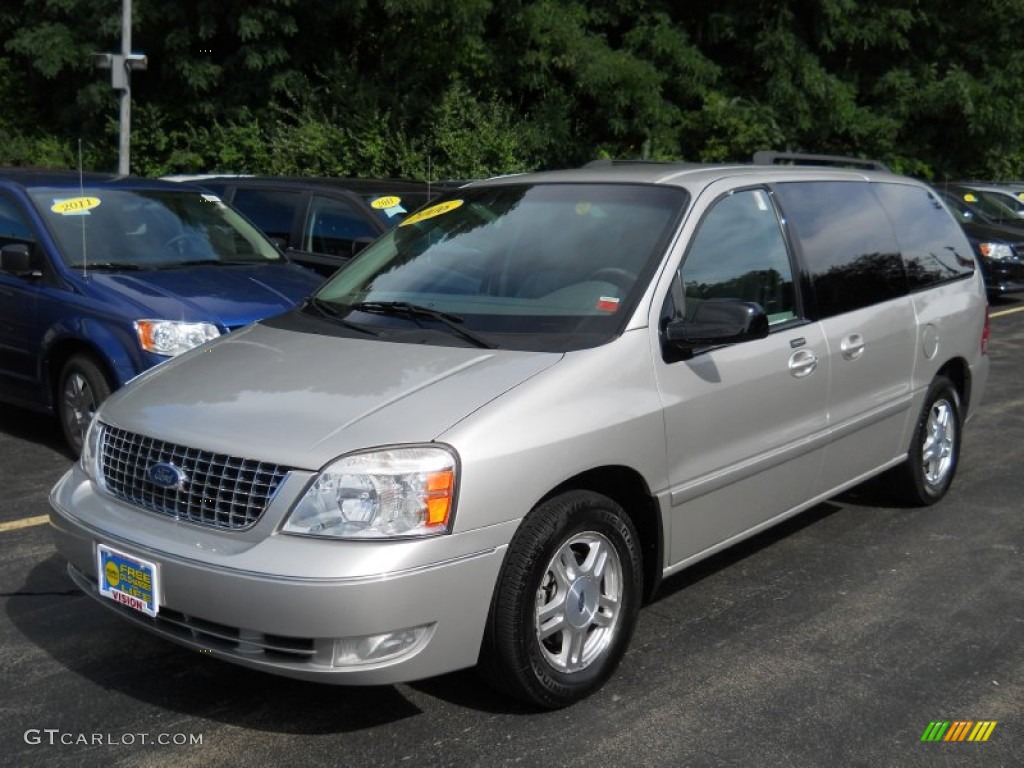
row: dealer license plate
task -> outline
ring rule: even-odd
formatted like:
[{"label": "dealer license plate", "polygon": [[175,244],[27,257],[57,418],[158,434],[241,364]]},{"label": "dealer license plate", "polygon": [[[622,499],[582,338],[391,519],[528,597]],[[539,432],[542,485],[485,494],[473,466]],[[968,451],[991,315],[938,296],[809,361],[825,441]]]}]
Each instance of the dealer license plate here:
[{"label": "dealer license plate", "polygon": [[157,615],[159,609],[158,596],[158,570],[156,564],[116,550],[100,543],[97,548],[98,581],[100,594],[120,604],[153,617]]}]

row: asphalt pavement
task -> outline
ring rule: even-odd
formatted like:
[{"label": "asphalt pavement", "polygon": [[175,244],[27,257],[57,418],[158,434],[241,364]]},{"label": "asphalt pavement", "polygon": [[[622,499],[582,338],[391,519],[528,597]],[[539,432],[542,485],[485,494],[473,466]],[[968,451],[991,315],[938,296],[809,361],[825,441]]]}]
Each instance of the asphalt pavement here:
[{"label": "asphalt pavement", "polygon": [[[340,688],[277,678],[190,652],[131,627],[74,589],[43,522],[49,489],[70,464],[52,421],[0,405],[0,653],[0,764],[22,766],[488,766],[1020,766],[1024,759],[1024,421],[1024,304],[1006,300],[993,307],[990,381],[985,400],[967,429],[958,477],[948,498],[933,508],[889,507],[879,484],[846,494],[666,581],[655,600],[643,609],[633,643],[615,678],[597,695],[561,712],[533,712],[491,693],[470,670],[404,686]],[[988,723],[986,741],[922,740],[946,722],[950,734],[958,723]]]}]

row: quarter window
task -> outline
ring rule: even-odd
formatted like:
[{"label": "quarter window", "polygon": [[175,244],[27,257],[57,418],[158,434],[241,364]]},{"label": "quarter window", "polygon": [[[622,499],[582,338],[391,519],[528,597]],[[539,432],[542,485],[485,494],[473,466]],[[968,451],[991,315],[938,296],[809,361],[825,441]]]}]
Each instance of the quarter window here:
[{"label": "quarter window", "polygon": [[771,324],[778,324],[797,317],[792,267],[779,221],[767,191],[762,189],[752,189],[733,193],[717,202],[705,216],[693,240],[680,272],[683,286],[683,315],[691,320],[701,301],[713,298],[733,298],[758,303],[765,311]]},{"label": "quarter window", "polygon": [[291,236],[295,213],[302,201],[302,193],[298,191],[289,191],[262,189],[238,188],[231,202],[237,208],[268,236],[281,242],[292,247]]},{"label": "quarter window", "polygon": [[902,184],[879,183],[873,186],[877,196],[888,214],[901,249],[911,291],[972,274],[975,268],[970,246],[957,222],[946,212],[934,193],[924,188]]}]

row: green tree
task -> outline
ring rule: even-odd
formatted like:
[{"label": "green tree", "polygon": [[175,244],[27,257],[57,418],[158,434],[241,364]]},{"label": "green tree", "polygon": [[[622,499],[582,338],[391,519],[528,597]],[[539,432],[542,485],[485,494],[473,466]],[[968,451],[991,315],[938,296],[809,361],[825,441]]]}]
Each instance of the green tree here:
[{"label": "green tree", "polygon": [[[571,166],[599,157],[743,161],[760,148],[876,156],[905,171],[934,178],[1024,176],[1024,112],[1018,96],[1024,58],[1014,36],[1024,17],[1024,0],[978,0],[969,7],[944,0],[506,0],[225,0],[219,3],[136,1],[133,46],[149,56],[150,70],[133,74],[133,171],[148,174],[206,170],[384,176],[476,176],[530,168]],[[90,53],[119,50],[121,0],[27,0],[0,8],[0,163],[73,165],[80,145],[86,168],[116,167],[118,101],[107,74],[92,68]]]}]

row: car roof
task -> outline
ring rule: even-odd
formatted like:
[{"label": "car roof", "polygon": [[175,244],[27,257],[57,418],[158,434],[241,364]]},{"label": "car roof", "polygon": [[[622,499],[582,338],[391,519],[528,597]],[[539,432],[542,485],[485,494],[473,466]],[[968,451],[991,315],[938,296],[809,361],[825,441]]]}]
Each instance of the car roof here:
[{"label": "car roof", "polygon": [[948,189],[957,192],[981,192],[1010,197],[1019,199],[1012,187],[989,183],[961,182],[950,182],[940,184],[938,188]]},{"label": "car roof", "polygon": [[2,167],[0,171],[0,181],[26,188],[63,188],[74,189],[82,186],[130,189],[148,188],[167,189],[175,189],[176,185],[168,182],[140,177],[97,172],[81,172],[71,170],[16,167]]},{"label": "car roof", "polygon": [[944,182],[939,185],[957,188],[992,191],[997,192],[1008,192],[1007,188],[1002,185],[989,182],[954,181],[952,182]]},{"label": "car roof", "polygon": [[807,165],[723,164],[679,163],[642,161],[607,161],[587,165],[581,168],[494,177],[481,182],[469,183],[470,187],[482,184],[542,183],[549,182],[583,182],[643,183],[668,185],[693,188],[702,187],[719,180],[734,178],[753,184],[785,180],[813,179],[824,180],[848,180],[907,179],[887,171]]},{"label": "car roof", "polygon": [[301,188],[332,187],[365,194],[377,194],[424,193],[431,189],[447,189],[459,182],[431,182],[400,179],[375,179],[332,177],[267,176],[243,175],[211,175],[194,178],[181,179],[186,182],[201,185],[214,183],[220,186],[274,186],[284,188]]}]

